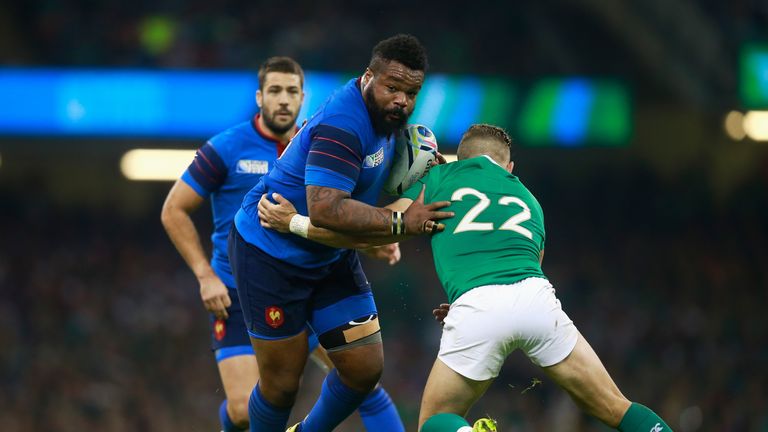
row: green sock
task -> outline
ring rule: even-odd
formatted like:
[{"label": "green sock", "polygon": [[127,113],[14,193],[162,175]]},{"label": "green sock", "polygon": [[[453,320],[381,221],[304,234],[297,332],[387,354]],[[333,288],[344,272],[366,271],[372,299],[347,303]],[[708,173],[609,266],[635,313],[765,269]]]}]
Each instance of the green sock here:
[{"label": "green sock", "polygon": [[628,410],[624,415],[617,429],[623,432],[671,432],[672,430],[657,414],[648,408],[638,403],[632,403]]},{"label": "green sock", "polygon": [[471,432],[472,429],[468,422],[462,417],[455,414],[445,413],[441,413],[432,416],[425,422],[420,431],[421,432]]}]

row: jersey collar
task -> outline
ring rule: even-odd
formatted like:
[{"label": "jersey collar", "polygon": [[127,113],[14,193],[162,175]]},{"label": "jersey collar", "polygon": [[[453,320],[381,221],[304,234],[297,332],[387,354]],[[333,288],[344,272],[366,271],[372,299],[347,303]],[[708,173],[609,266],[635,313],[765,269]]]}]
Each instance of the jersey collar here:
[{"label": "jersey collar", "polygon": [[501,167],[501,165],[488,155],[483,154],[480,156],[482,156],[488,159],[489,161],[498,166]]},{"label": "jersey collar", "polygon": [[[258,120],[261,115],[262,114],[258,113],[252,118],[251,123],[254,131],[266,140],[273,142],[276,146],[278,157],[280,156],[285,149],[288,143],[279,141],[270,131],[261,128],[259,124]],[[294,125],[294,136],[298,128]]]}]

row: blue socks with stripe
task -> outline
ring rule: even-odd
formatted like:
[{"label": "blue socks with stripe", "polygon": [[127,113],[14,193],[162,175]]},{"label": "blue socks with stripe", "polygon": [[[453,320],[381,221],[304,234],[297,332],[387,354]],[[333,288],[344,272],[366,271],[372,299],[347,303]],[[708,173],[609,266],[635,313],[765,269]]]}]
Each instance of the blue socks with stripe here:
[{"label": "blue socks with stripe", "polygon": [[248,405],[250,424],[250,431],[255,432],[284,432],[290,415],[291,408],[278,408],[266,401],[263,397],[257,384],[254,388],[251,394]]},{"label": "blue socks with stripe", "polygon": [[239,432],[244,431],[247,429],[242,429],[236,426],[232,421],[227,411],[227,400],[225,399],[221,404],[219,408],[219,416],[223,432]]},{"label": "blue socks with stripe", "polygon": [[382,387],[377,386],[364,400],[358,409],[367,432],[404,432],[405,428],[400,418],[396,408],[387,392]]}]

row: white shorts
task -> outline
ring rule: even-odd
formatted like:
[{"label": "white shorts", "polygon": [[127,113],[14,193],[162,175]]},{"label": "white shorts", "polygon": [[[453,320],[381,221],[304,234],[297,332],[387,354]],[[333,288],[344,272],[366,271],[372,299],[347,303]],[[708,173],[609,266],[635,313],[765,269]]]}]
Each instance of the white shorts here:
[{"label": "white shorts", "polygon": [[577,341],[578,332],[574,324],[562,309],[551,284],[544,278],[529,278],[511,285],[491,285],[474,288],[460,296],[450,307],[450,311],[445,319],[438,358],[454,371],[470,379],[480,381],[497,377],[501,367],[508,355],[518,348],[524,351],[532,362],[541,367],[552,366],[564,360],[572,351]]}]

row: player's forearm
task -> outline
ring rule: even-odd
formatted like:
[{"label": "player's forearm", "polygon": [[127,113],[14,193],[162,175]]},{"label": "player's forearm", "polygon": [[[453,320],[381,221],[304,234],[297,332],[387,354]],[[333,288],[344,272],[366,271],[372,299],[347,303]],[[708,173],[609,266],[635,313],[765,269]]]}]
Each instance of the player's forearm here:
[{"label": "player's forearm", "polygon": [[331,247],[351,249],[361,249],[394,243],[402,240],[406,236],[397,236],[393,235],[385,236],[371,236],[347,234],[337,232],[323,228],[316,227],[310,223],[307,238],[314,241]]},{"label": "player's forearm", "polygon": [[197,278],[205,277],[214,274],[209,262],[203,250],[198,233],[190,216],[182,210],[177,208],[171,208],[169,209],[163,208],[161,219],[166,232],[179,253]]},{"label": "player's forearm", "polygon": [[370,237],[388,237],[392,235],[392,210],[375,207],[347,197],[342,198],[326,193],[328,189],[309,186],[308,191],[308,198],[310,218],[313,225],[320,228],[325,228],[337,232],[347,234],[363,234]]}]

